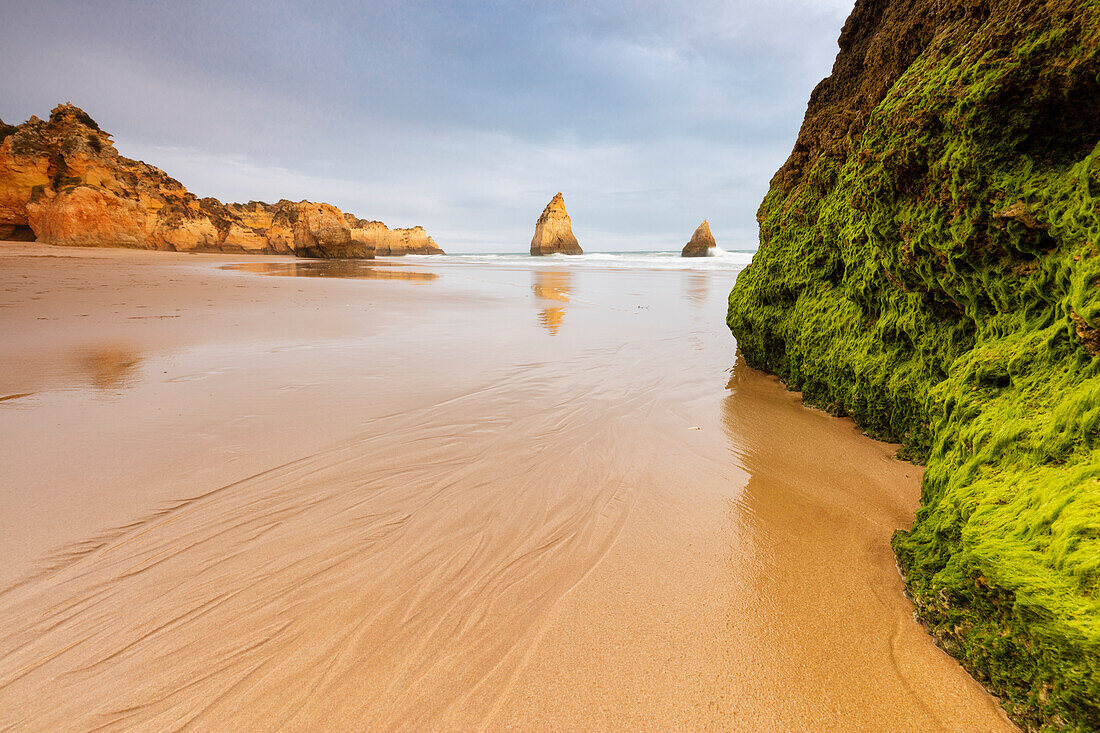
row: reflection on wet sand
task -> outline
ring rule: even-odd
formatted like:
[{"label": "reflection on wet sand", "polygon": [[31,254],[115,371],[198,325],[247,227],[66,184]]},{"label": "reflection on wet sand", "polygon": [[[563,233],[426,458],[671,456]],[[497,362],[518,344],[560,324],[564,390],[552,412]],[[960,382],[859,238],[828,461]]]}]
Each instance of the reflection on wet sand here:
[{"label": "reflection on wet sand", "polygon": [[704,305],[708,298],[708,274],[703,272],[696,272],[690,271],[686,273],[685,288],[685,294],[688,300],[698,305]]},{"label": "reflection on wet sand", "polygon": [[[552,270],[546,271],[536,270],[532,272],[533,280],[532,288],[536,298],[541,300],[562,303],[569,303],[571,290],[571,273],[564,270]],[[565,306],[548,306],[540,311],[538,315],[539,323],[553,335],[559,331],[564,319]]]},{"label": "reflection on wet sand", "polygon": [[384,280],[401,280],[417,282],[428,282],[438,279],[438,273],[398,269],[392,265],[382,265],[370,261],[356,260],[324,260],[322,261],[290,262],[254,262],[226,265],[225,269],[268,275],[283,276],[341,278]]},{"label": "reflection on wet sand", "polygon": [[[914,618],[912,605],[906,600],[889,541],[894,530],[910,525],[919,492],[920,468],[893,458],[895,446],[866,439],[849,421],[799,407],[797,394],[785,391],[776,379],[751,369],[739,358],[727,387],[730,392],[723,402],[723,422],[733,460],[750,475],[734,505],[735,516],[748,541],[731,559],[742,586],[762,601],[767,611],[736,619],[736,633],[756,661],[761,694],[785,697],[784,705],[775,707],[780,729],[799,729],[799,710],[837,711],[836,720],[817,719],[814,726],[822,730],[1014,730],[994,701],[956,662],[940,652]],[[837,675],[838,666],[859,671],[858,677]]]},{"label": "reflection on wet sand", "polygon": [[77,360],[79,370],[89,378],[93,386],[102,390],[115,390],[135,382],[139,376],[138,366],[143,358],[127,347],[109,346],[86,349],[79,354]]},{"label": "reflection on wet sand", "polygon": [[[0,476],[0,730],[262,729],[329,730],[1002,730],[995,703],[924,637],[904,599],[887,540],[917,504],[917,475],[846,422],[804,408],[775,381],[740,367],[724,392],[733,345],[720,319],[698,315],[723,305],[721,275],[695,316],[677,274],[586,271],[579,285],[600,296],[584,306],[567,273],[486,268],[467,278],[460,271],[407,298],[391,283],[353,287],[384,306],[350,314],[347,283],[234,276],[202,267],[148,264],[156,253],[122,252],[104,266],[83,251],[14,269],[0,252],[0,282],[19,289],[19,309],[5,310],[0,354],[65,334],[37,317],[56,314],[75,337],[54,346],[50,379],[128,385],[107,400],[69,389],[0,413]],[[538,309],[573,309],[566,339],[545,339],[551,321],[530,322],[531,286]],[[254,263],[283,270],[392,269],[369,263]],[[72,305],[50,314],[34,296],[47,288]],[[408,327],[362,326],[373,310],[382,321]],[[161,360],[157,343],[187,350]],[[37,390],[13,381],[0,395]],[[37,549],[16,555],[12,536]]]}]

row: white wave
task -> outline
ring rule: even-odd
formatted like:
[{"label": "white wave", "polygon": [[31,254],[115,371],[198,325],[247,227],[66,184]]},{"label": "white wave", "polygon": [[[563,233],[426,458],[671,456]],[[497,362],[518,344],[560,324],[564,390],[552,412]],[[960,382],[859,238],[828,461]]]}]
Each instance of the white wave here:
[{"label": "white wave", "polygon": [[405,255],[409,258],[470,264],[519,265],[526,267],[562,267],[632,269],[693,270],[737,271],[749,264],[755,252],[751,251],[729,251],[717,249],[707,257],[691,258],[681,257],[679,251],[661,252],[598,252],[575,255],[554,254],[535,258],[523,253],[481,254],[452,254],[441,257],[437,255]]}]

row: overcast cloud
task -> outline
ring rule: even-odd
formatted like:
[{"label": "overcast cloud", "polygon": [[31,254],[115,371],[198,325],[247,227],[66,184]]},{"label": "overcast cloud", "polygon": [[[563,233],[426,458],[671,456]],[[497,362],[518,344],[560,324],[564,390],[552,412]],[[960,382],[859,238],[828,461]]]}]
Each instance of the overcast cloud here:
[{"label": "overcast cloud", "polygon": [[114,134],[120,153],[160,166],[198,195],[231,200],[316,199],[393,226],[424,225],[447,251],[525,251],[538,214],[556,191],[563,190],[577,236],[587,251],[680,248],[704,217],[725,249],[755,247],[755,212],[771,176],[790,152],[812,87],[829,72],[841,27],[854,0],[797,0],[644,2],[235,2],[4,2],[0,14],[5,40],[0,46],[0,117],[11,124],[46,114],[58,101],[72,101]]}]

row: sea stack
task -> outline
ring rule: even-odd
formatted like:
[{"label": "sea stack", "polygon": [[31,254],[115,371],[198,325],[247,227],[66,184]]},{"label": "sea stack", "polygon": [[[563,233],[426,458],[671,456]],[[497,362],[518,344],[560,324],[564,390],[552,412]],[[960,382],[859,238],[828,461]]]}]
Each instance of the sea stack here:
[{"label": "sea stack", "polygon": [[562,193],[558,192],[546,207],[537,221],[535,232],[531,242],[530,251],[531,256],[538,256],[559,253],[573,255],[584,254],[572,231],[570,218],[565,208]]},{"label": "sea stack", "polygon": [[694,232],[690,240],[684,247],[681,252],[682,257],[704,257],[712,255],[716,249],[716,242],[711,232],[708,221],[704,220],[697,228]]}]

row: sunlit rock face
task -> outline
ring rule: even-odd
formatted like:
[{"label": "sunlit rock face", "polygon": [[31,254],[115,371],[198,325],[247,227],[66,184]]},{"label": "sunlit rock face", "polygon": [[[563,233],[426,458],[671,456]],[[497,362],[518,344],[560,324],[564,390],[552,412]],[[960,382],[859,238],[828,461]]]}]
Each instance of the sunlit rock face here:
[{"label": "sunlit rock face", "polygon": [[369,244],[374,247],[375,254],[381,256],[396,256],[408,254],[444,254],[444,252],[427,233],[423,227],[389,229],[383,222],[359,219],[351,214],[343,214],[352,230],[353,239]]},{"label": "sunlit rock face", "polygon": [[0,123],[0,237],[61,245],[127,247],[162,250],[278,254],[325,258],[373,258],[376,246],[388,253],[443,253],[422,228],[389,230],[382,222],[371,222],[387,235],[375,238],[359,230],[359,219],[326,203],[280,201],[276,203],[223,204],[214,198],[199,198],[160,169],[119,155],[110,137],[86,113],[69,103],[55,107],[47,121],[34,117],[17,127]]},{"label": "sunlit rock face", "polygon": [[559,253],[573,255],[584,254],[572,230],[570,218],[565,208],[563,196],[559,191],[546,207],[537,222],[535,232],[531,242],[530,255],[535,256]]},{"label": "sunlit rock face", "polygon": [[683,257],[704,257],[712,254],[716,247],[716,242],[711,232],[708,221],[704,220],[697,228],[693,234],[690,240],[684,247],[681,253]]}]

